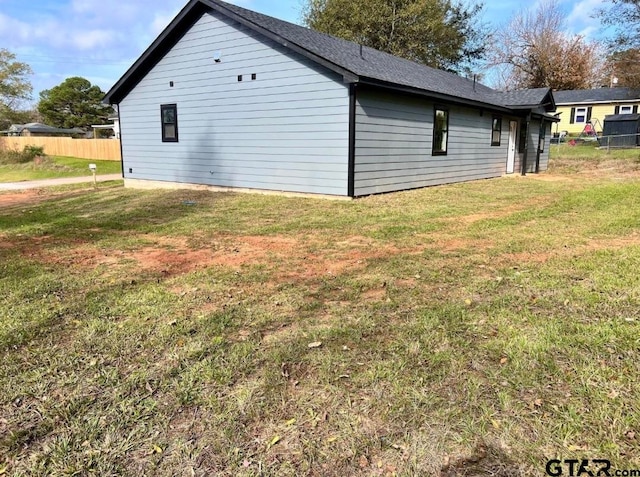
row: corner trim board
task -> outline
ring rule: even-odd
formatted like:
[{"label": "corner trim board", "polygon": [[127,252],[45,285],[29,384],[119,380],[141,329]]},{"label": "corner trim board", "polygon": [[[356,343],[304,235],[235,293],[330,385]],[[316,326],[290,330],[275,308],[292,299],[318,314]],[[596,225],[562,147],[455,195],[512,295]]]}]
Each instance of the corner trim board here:
[{"label": "corner trim board", "polygon": [[352,198],[355,197],[355,161],[356,139],[356,102],[357,88],[356,84],[349,84],[349,124],[348,165],[347,188],[347,195]]},{"label": "corner trim board", "polygon": [[121,161],[120,159],[121,165],[122,175],[123,179],[125,178],[124,157],[123,151],[122,130],[122,122],[120,112],[120,104],[117,104],[118,123],[119,125],[119,139],[118,137],[121,157]]}]

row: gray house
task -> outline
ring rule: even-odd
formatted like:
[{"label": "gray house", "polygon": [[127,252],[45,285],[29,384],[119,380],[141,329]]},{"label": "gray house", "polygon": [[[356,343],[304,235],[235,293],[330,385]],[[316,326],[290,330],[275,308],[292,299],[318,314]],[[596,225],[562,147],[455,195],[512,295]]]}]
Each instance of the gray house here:
[{"label": "gray house", "polygon": [[204,185],[226,188],[271,190],[353,197],[546,169],[554,100],[549,88],[502,93],[473,81],[216,0],[192,0],[106,95],[105,102],[119,105],[124,178],[127,186]]}]

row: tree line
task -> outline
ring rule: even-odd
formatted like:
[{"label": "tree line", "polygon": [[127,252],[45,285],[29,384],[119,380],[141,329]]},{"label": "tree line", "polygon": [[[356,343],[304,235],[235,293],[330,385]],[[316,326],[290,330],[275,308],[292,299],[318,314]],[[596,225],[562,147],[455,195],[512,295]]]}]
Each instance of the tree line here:
[{"label": "tree line", "polygon": [[51,89],[39,92],[40,98],[35,108],[24,107],[31,99],[33,88],[28,78],[33,72],[28,64],[17,61],[17,56],[6,49],[0,49],[0,130],[7,130],[11,124],[25,124],[31,122],[43,122],[51,126],[62,128],[76,128],[89,132],[92,124],[103,124],[114,111],[112,107],[101,103],[105,93],[96,85],[91,84],[90,80],[80,77],[70,77]]},{"label": "tree line", "polygon": [[[557,0],[543,0],[534,11],[524,10],[514,15],[508,23],[493,30],[482,20],[483,4],[473,1],[451,0],[305,0],[302,13],[303,23],[313,29],[430,66],[470,77],[479,73],[480,78],[491,78],[495,88],[506,90],[545,87],[555,90],[582,89],[614,85],[619,86],[640,87],[640,0],[607,0],[595,14],[614,32],[606,42],[599,43],[578,35],[566,35],[566,20]],[[10,123],[23,123],[38,119],[56,127],[89,129],[91,124],[105,122],[112,109],[100,102],[104,94],[99,87],[80,77],[69,78],[59,85],[40,93],[40,99],[35,109],[25,110],[24,104],[31,100],[32,88],[29,78],[32,73],[30,65],[17,61],[15,54],[0,48],[0,129],[6,129]],[[585,11],[585,16],[594,15]]]}]

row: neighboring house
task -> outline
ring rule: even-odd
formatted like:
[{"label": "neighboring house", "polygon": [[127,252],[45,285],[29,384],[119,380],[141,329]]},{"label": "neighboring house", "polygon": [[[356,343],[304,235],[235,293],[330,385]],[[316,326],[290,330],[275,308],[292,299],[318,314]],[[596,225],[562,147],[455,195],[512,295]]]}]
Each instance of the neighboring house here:
[{"label": "neighboring house", "polygon": [[195,184],[232,188],[271,190],[353,197],[447,183],[502,176],[506,173],[546,170],[555,102],[549,88],[501,93],[473,81],[216,0],[192,0],[106,95],[105,102],[118,105],[122,135],[124,182],[129,186]]},{"label": "neighboring house", "polygon": [[3,134],[9,136],[72,136],[83,135],[84,131],[75,128],[69,129],[52,127],[41,123],[29,123],[24,125],[11,125],[7,131],[2,131]]},{"label": "neighboring house", "polygon": [[556,125],[557,131],[566,131],[570,134],[578,134],[583,132],[589,122],[598,134],[602,132],[605,116],[616,114],[638,114],[638,105],[640,105],[640,91],[628,88],[600,88],[589,90],[577,90],[557,91],[553,93],[557,107],[556,111],[559,115],[560,122]]},{"label": "neighboring house", "polygon": [[95,139],[97,136],[97,130],[101,129],[112,130],[113,134],[112,138],[116,139],[120,139],[120,134],[119,117],[116,115],[108,117],[108,120],[113,122],[111,124],[95,125],[90,125],[94,131],[93,136]]}]

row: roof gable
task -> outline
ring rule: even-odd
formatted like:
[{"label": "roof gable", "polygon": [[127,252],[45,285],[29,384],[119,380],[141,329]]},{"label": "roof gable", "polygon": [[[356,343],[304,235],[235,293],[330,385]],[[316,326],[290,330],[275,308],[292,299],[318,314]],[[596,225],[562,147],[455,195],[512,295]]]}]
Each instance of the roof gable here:
[{"label": "roof gable", "polygon": [[[105,103],[118,104],[178,41],[204,13],[213,11],[223,15],[241,24],[343,76],[345,83],[367,83],[427,95],[437,98],[492,108],[499,110],[510,111],[544,107],[547,111],[555,109],[553,96],[548,88],[506,93],[498,92],[484,85],[449,72],[432,68],[345,40],[217,0],[191,0],[161,34],[105,96]],[[550,110],[544,102],[553,106]]]}]

